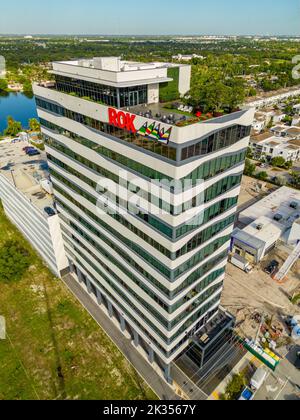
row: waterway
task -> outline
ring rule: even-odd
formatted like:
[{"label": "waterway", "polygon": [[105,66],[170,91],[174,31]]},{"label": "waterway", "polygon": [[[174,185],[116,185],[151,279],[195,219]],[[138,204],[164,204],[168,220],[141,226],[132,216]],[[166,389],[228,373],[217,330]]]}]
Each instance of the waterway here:
[{"label": "waterway", "polygon": [[31,118],[37,118],[36,106],[34,97],[31,98],[21,93],[0,93],[0,135],[7,126],[7,117],[12,116],[16,121],[20,121],[24,129],[28,128],[28,120]]}]

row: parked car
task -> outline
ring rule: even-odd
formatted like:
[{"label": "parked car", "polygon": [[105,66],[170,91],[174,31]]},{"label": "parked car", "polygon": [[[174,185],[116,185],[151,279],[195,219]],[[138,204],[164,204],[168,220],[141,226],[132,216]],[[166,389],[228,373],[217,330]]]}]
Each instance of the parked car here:
[{"label": "parked car", "polygon": [[50,207],[46,207],[45,206],[44,211],[48,216],[53,216],[57,213]]},{"label": "parked car", "polygon": [[34,149],[35,150],[30,150],[27,152],[28,156],[31,156],[29,157],[40,155],[40,152],[38,150]]},{"label": "parked car", "polygon": [[26,154],[31,150],[35,150],[35,148],[31,146],[27,146],[23,148],[23,150]]},{"label": "parked car", "polygon": [[270,275],[273,275],[275,272],[279,267],[279,263],[275,260],[274,260],[266,267],[265,272]]}]

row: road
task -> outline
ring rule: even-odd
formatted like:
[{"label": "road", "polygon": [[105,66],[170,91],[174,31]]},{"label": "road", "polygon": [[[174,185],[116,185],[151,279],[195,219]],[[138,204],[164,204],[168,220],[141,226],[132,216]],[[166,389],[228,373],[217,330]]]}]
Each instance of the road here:
[{"label": "road", "polygon": [[280,364],[277,369],[275,373],[270,373],[264,385],[255,396],[255,400],[289,400],[300,401],[300,371],[295,368],[293,364],[296,359],[296,354],[300,347],[294,346],[284,360]]}]

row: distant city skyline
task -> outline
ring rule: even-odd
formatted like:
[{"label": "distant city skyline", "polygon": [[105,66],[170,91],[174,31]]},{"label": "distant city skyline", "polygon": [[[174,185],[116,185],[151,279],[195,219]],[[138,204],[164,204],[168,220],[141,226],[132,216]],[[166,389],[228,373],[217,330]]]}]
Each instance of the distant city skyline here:
[{"label": "distant city skyline", "polygon": [[16,1],[2,5],[0,19],[0,34],[31,35],[43,34],[54,35],[64,34],[69,35],[194,35],[239,35],[292,36],[300,35],[300,0],[289,0],[285,2],[278,0],[253,0],[249,2],[243,2],[239,0],[216,0],[212,3],[202,0],[189,0],[185,2],[178,0],[167,1],[153,0],[147,4],[136,0],[101,2],[97,0],[75,0],[71,2],[64,0],[55,0],[43,3],[37,0]]}]

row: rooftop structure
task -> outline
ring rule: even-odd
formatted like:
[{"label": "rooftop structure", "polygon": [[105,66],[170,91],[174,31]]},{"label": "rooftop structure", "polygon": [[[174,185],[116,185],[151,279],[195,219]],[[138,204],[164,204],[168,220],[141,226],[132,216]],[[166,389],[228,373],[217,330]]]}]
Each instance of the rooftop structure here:
[{"label": "rooftop structure", "polygon": [[300,217],[300,191],[287,187],[282,187],[257,203],[242,212],[239,217],[240,222],[247,225],[256,221],[262,217],[264,217],[270,220],[274,220],[274,217],[280,215],[281,219],[276,221],[285,228],[290,228],[292,223]]},{"label": "rooftop structure", "polygon": [[40,181],[49,179],[49,174],[46,153],[42,151],[40,156],[29,157],[23,150],[24,146],[29,145],[25,142],[21,142],[15,143],[2,141],[0,144],[0,174],[6,178],[36,207],[40,210],[43,211],[45,207],[53,207],[53,195],[50,194],[42,187]]},{"label": "rooftop structure", "polygon": [[154,62],[148,63],[124,61],[117,57],[96,57],[90,60],[85,60],[54,62],[52,74],[60,76],[75,75],[80,75],[80,79],[92,82],[105,83],[105,85],[120,88],[165,83],[173,81],[173,78],[169,76],[169,70],[174,69],[179,69],[179,93],[183,95],[189,91],[190,87],[191,66],[171,63],[162,63]]},{"label": "rooftop structure", "polygon": [[243,230],[237,229],[233,232],[231,246],[232,252],[237,254],[254,264],[259,263],[276,245],[280,239],[290,244],[294,245],[300,238],[299,219],[300,221],[300,192],[287,187],[283,187],[241,213],[239,217],[239,221],[246,226]]}]

